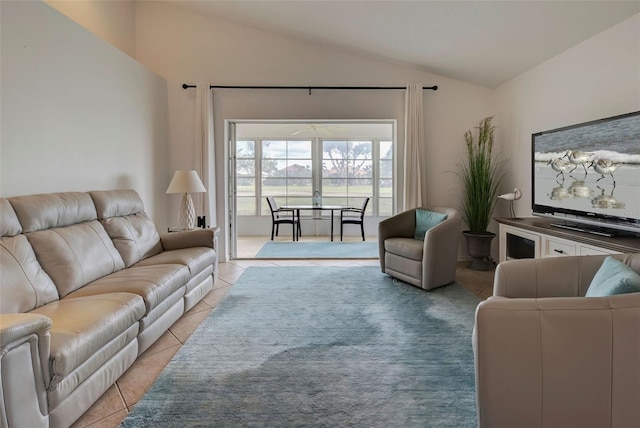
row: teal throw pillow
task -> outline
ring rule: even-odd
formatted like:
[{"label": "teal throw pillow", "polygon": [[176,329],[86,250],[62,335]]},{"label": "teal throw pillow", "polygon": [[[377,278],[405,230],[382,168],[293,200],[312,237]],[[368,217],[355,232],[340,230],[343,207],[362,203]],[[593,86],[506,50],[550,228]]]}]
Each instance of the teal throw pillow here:
[{"label": "teal throw pillow", "polygon": [[587,297],[601,297],[627,293],[640,292],[640,275],[634,271],[628,266],[614,258],[609,256],[605,260],[594,276],[585,295]]},{"label": "teal throw pillow", "polygon": [[424,210],[418,209],[415,211],[416,219],[416,226],[414,236],[415,239],[424,240],[426,232],[430,229],[443,221],[447,219],[447,215],[442,213],[435,212]]}]

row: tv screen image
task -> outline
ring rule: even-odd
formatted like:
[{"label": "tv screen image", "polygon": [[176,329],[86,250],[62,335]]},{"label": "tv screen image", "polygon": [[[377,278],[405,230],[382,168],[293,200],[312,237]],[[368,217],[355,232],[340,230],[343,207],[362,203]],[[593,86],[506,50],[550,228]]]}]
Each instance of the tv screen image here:
[{"label": "tv screen image", "polygon": [[563,214],[562,219],[609,228],[640,232],[640,111],[627,114],[532,134],[532,198],[534,215]]}]

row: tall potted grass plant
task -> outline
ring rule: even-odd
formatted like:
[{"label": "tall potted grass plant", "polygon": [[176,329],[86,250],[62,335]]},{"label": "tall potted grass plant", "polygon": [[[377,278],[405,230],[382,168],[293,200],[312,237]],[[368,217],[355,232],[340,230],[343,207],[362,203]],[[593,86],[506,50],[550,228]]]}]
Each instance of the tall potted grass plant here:
[{"label": "tall potted grass plant", "polygon": [[462,197],[462,217],[470,229],[463,232],[466,240],[468,253],[473,259],[468,268],[476,270],[490,270],[494,265],[490,255],[491,242],[495,234],[487,230],[497,201],[498,189],[505,176],[503,172],[505,161],[493,157],[494,132],[495,128],[492,124],[493,116],[489,116],[481,120],[478,127],[478,138],[474,140],[473,133],[469,130],[464,135],[467,147],[467,161],[460,164],[459,173],[464,185],[464,191]]}]

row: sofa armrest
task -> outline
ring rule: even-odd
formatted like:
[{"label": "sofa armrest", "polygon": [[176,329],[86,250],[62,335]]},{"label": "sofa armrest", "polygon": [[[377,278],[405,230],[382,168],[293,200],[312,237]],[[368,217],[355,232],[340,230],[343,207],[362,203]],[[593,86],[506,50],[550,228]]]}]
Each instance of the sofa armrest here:
[{"label": "sofa armrest", "polygon": [[0,314],[0,366],[2,373],[0,380],[0,421],[10,426],[28,426],[33,427],[48,426],[48,412],[46,390],[51,380],[49,364],[51,319],[42,315],[25,313]]},{"label": "sofa armrest", "polygon": [[212,248],[217,251],[217,242],[220,230],[217,226],[216,228],[202,229],[196,229],[188,231],[161,234],[160,238],[162,246],[165,251],[172,250],[194,247],[207,247]]},{"label": "sofa armrest", "polygon": [[476,322],[473,334],[478,412],[480,427],[526,426],[640,426],[640,412],[637,404],[640,398],[640,292],[603,298],[574,297],[570,298],[520,299],[492,298],[479,304],[476,311]]},{"label": "sofa armrest", "polygon": [[448,214],[448,218],[442,222],[426,231],[423,247],[423,258],[422,269],[423,287],[428,289],[434,286],[438,286],[455,280],[460,234],[461,215],[455,211],[442,208],[435,208],[434,211],[440,212]]},{"label": "sofa armrest", "polygon": [[0,314],[0,348],[4,349],[11,346],[14,342],[18,342],[32,334],[41,335],[41,336],[48,335],[50,329],[52,325],[52,320],[44,315],[24,313],[17,313],[13,314]]}]

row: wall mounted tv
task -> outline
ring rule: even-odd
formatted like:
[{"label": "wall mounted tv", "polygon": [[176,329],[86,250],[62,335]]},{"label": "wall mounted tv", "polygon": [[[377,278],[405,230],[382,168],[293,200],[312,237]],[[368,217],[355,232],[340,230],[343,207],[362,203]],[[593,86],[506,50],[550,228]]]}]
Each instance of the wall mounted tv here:
[{"label": "wall mounted tv", "polygon": [[532,206],[534,215],[550,217],[558,220],[554,226],[586,231],[602,235],[631,234],[640,236],[640,111],[532,134]]}]

